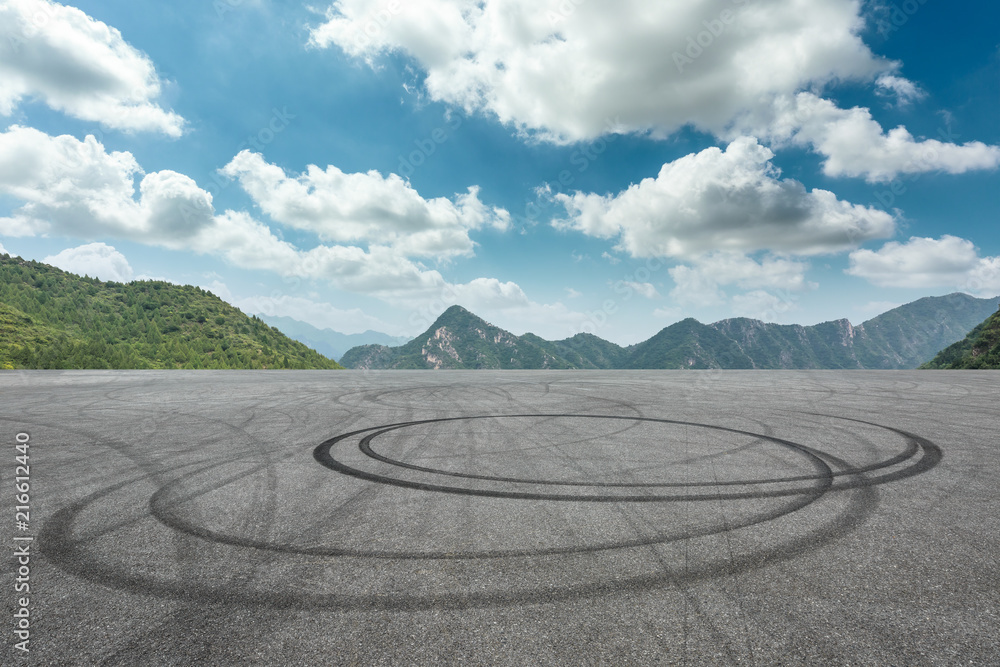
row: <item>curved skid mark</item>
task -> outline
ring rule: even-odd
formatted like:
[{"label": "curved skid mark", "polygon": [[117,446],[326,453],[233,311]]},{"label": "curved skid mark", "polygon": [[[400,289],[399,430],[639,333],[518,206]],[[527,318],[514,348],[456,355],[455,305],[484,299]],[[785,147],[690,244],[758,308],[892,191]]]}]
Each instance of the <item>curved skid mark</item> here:
[{"label": "curved skid mark", "polygon": [[[819,480],[833,477],[858,475],[902,463],[911,458],[924,448],[924,456],[933,459],[935,446],[926,447],[908,434],[884,427],[906,437],[908,445],[904,451],[886,460],[862,467],[847,466],[842,470],[834,472],[823,462],[822,452],[788,440],[743,430],[677,420],[600,415],[549,414],[518,414],[453,417],[412,421],[355,431],[328,440],[314,449],[314,458],[323,465],[341,473],[370,481],[419,490],[514,499],[604,502],[668,502],[675,501],[745,499],[785,496],[811,492],[812,488],[780,489],[768,491],[755,491],[677,495],[652,494],[630,495],[562,494],[474,489],[403,480],[354,468],[334,459],[330,451],[334,445],[353,436],[373,431],[359,441],[360,450],[371,458],[394,466],[451,477],[542,486],[576,486],[606,488],[677,488],[757,485]],[[771,442],[806,455],[817,469],[817,474],[765,479],[712,482],[679,482],[659,483],[560,481],[492,476],[439,470],[398,461],[377,453],[371,448],[371,441],[383,433],[419,424],[491,418],[523,418],[527,417],[611,419],[654,422],[698,427],[744,435]],[[937,461],[928,461],[929,465],[911,474],[916,474],[935,465]],[[890,479],[902,479],[908,473]],[[836,488],[849,488],[841,484]]]}]

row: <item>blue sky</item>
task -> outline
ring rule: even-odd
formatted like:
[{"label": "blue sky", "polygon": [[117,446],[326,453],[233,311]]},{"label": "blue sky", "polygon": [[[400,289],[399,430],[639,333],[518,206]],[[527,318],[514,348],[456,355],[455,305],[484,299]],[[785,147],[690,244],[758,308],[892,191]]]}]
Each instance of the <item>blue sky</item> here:
[{"label": "blue sky", "polygon": [[941,1],[725,0],[674,2],[583,0],[339,0],[327,5],[253,0],[160,3],[108,0],[61,5],[41,0],[2,0],[0,9],[0,248],[108,280],[155,278],[204,286],[247,312],[288,316],[349,334],[370,329],[415,336],[449,305],[457,302],[505,329],[559,339],[585,330],[622,344],[637,343],[685,316],[709,322],[737,315],[803,325],[846,316],[856,323],[918,297],[960,291],[990,297],[1000,294],[1000,50],[996,30],[1000,6],[977,2],[959,12]]}]

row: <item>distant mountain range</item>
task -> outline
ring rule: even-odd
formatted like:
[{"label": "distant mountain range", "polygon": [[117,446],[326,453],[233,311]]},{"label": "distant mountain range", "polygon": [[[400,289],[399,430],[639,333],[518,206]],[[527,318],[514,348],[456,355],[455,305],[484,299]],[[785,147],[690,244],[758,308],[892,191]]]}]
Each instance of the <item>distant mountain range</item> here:
[{"label": "distant mountain range", "polygon": [[205,369],[337,369],[341,366],[254,317],[250,317],[203,289],[157,281],[137,281],[124,284],[77,276],[48,265],[0,254],[0,368],[49,369],[170,369],[174,368]]},{"label": "distant mountain range", "polygon": [[962,340],[944,349],[930,361],[920,367],[928,369],[1000,369],[1000,309],[974,329]]},{"label": "distant mountain range", "polygon": [[557,341],[547,341],[531,333],[519,336],[494,326],[458,305],[450,307],[426,332],[402,346],[370,344],[352,348],[339,360],[344,367],[367,369],[562,369],[755,369],[912,369],[932,358],[939,351],[959,340],[996,310],[997,299],[979,299],[956,292],[946,296],[924,298],[888,311],[855,327],[845,319],[809,326],[772,324],[746,318],[727,319],[708,325],[689,318],[671,325],[644,342],[625,348],[588,333]]},{"label": "distant mountain range", "polygon": [[343,334],[328,328],[320,329],[307,323],[289,317],[260,315],[260,319],[291,338],[304,344],[331,359],[338,359],[350,348],[363,345],[376,344],[391,346],[401,345],[409,341],[410,337],[396,337],[383,333],[369,330],[358,334]]},{"label": "distant mountain range", "polygon": [[[257,317],[250,317],[203,289],[155,281],[137,281],[125,284],[81,277],[41,263],[0,254],[0,368],[341,368],[336,362],[309,347],[320,348],[349,368],[399,369],[693,369],[720,368],[799,369],[820,368],[841,369],[980,368],[1000,367],[1000,315],[996,314],[997,299],[979,299],[963,294],[924,298],[888,311],[855,327],[845,319],[808,326],[770,324],[742,317],[704,325],[691,317],[667,327],[644,342],[624,348],[588,333],[552,342],[530,333],[519,336],[489,323],[458,305],[448,308],[425,333],[407,342],[376,332],[346,335],[286,318],[267,318],[299,340],[294,340]],[[358,341],[356,345],[340,355],[341,348]]]}]

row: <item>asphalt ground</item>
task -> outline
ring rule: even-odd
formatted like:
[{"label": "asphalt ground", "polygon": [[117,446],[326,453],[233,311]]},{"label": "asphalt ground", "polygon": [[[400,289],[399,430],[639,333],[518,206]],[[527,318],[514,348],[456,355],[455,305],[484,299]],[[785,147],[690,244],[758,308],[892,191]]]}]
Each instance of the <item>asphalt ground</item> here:
[{"label": "asphalt ground", "polygon": [[[3,572],[6,664],[99,665],[719,664],[776,665],[1000,665],[1000,372],[543,371],[519,372],[3,372],[0,376]],[[14,482],[18,439],[30,446],[30,519],[18,527]],[[19,578],[30,585],[27,655],[18,648]],[[27,578],[16,553],[29,545]]]}]

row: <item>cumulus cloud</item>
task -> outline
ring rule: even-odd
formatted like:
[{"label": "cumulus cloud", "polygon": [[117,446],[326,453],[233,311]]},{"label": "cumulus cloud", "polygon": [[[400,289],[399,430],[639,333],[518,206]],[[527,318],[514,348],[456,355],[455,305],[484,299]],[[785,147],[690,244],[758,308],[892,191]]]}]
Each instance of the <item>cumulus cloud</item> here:
[{"label": "cumulus cloud", "polygon": [[734,140],[725,151],[712,147],[663,165],[656,178],[647,178],[614,196],[590,193],[556,194],[555,199],[564,206],[570,217],[554,221],[556,228],[579,231],[590,236],[618,240],[618,248],[636,257],[662,256],[692,259],[711,251],[750,252],[762,250],[804,255],[833,252],[855,247],[865,239],[890,237],[896,228],[893,217],[882,211],[838,200],[832,192],[816,189],[809,191],[798,181],[780,178],[780,171],[770,163],[773,153],[752,138],[744,137]]},{"label": "cumulus cloud", "polygon": [[78,9],[46,0],[7,0],[0,5],[0,115],[10,115],[23,99],[37,98],[52,108],[80,119],[127,131],[158,131],[174,137],[182,135],[184,119],[175,113],[165,110],[154,101],[161,96],[162,85],[149,58],[126,42],[118,30],[92,18]]},{"label": "cumulus cloud", "polygon": [[[864,177],[871,182],[889,181],[900,175],[940,171],[952,174],[960,174],[971,170],[994,169],[1000,165],[1000,147],[973,141],[960,145],[935,139],[917,140],[902,125],[886,132],[866,108],[841,109],[831,102],[812,93],[804,92],[797,95],[774,98],[772,105],[743,116],[729,132],[734,135],[751,134],[766,139],[774,146],[792,145],[809,147],[825,157],[823,172],[830,176]],[[898,86],[905,80],[889,77]]]},{"label": "cumulus cloud", "polygon": [[898,106],[906,106],[915,101],[925,97],[926,93],[918,86],[905,78],[886,73],[879,76],[876,80],[876,89],[879,94],[896,96]]},{"label": "cumulus cloud", "polygon": [[1000,148],[976,142],[964,144],[916,140],[903,126],[885,132],[866,109],[842,109],[815,94],[831,82],[850,81],[873,85],[877,94],[893,96],[901,107],[924,96],[920,87],[898,74],[902,64],[874,55],[859,36],[865,25],[860,0],[814,0],[804,12],[800,0],[747,1],[695,0],[684,2],[541,0],[335,0],[327,9],[324,21],[310,29],[310,45],[321,48],[334,46],[375,66],[378,55],[393,52],[409,54],[425,72],[424,87],[430,98],[493,117],[527,135],[559,144],[591,139],[607,133],[647,133],[662,138],[688,125],[725,139],[750,134],[780,144],[784,137],[824,155],[827,175],[862,176],[874,181],[890,180],[900,173],[993,169],[1000,161]]},{"label": "cumulus cloud", "polygon": [[573,2],[562,0],[412,0],[403,3],[380,0],[337,0],[328,7],[324,21],[311,29],[310,44],[319,47],[337,46],[347,54],[371,62],[382,53],[401,52],[413,57],[426,74],[424,84],[429,97],[473,111],[487,112],[505,123],[555,141],[573,141],[595,137],[608,131],[670,133],[687,124],[718,134],[749,101],[789,93],[834,79],[867,80],[895,66],[872,53],[857,34],[864,26],[858,1],[816,0],[803,12],[799,0],[774,0],[767,3],[700,1],[676,3],[629,0],[622,2]]},{"label": "cumulus cloud", "polygon": [[0,244],[0,254],[6,254],[10,255],[11,253],[8,252],[2,244]]},{"label": "cumulus cloud", "polygon": [[878,250],[859,249],[850,254],[850,265],[846,273],[863,278],[876,285],[886,287],[934,288],[956,288],[983,294],[994,295],[1000,292],[1000,257],[981,257],[971,241],[950,235],[944,235],[940,239],[912,237],[905,243],[891,242],[885,244]]},{"label": "cumulus cloud", "polygon": [[510,214],[505,210],[486,206],[478,197],[478,187],[474,186],[451,200],[445,198],[425,199],[407,182],[394,173],[384,177],[376,171],[347,174],[331,164],[325,170],[311,164],[305,172],[290,178],[280,167],[266,162],[261,155],[244,150],[222,169],[222,173],[237,179],[258,206],[275,221],[288,226],[313,232],[325,241],[377,243],[394,247],[406,255],[443,257],[472,254],[474,243],[469,237],[469,231],[487,227],[504,230],[510,227]]},{"label": "cumulus cloud", "polygon": [[26,202],[8,218],[0,218],[0,233],[17,236],[53,233],[84,238],[105,235],[175,245],[212,222],[211,196],[187,176],[171,171],[150,173],[142,179],[136,201],[134,179],[143,172],[130,152],[109,152],[90,134],[82,142],[69,135],[51,136],[32,128],[13,126],[0,135],[0,192]]},{"label": "cumulus cloud", "polygon": [[[272,228],[245,211],[215,211],[211,196],[187,176],[171,171],[144,173],[130,152],[109,152],[91,135],[82,142],[68,135],[53,137],[34,129],[15,127],[0,135],[0,192],[24,202],[9,218],[0,218],[0,233],[8,235],[56,234],[78,238],[109,237],[218,256],[241,268],[268,271],[281,276],[324,280],[338,288],[372,296],[411,309],[438,301],[446,294],[455,303],[470,303],[486,312],[516,310],[541,322],[562,322],[576,317],[559,304],[534,304],[517,284],[484,277],[455,285],[414,259],[438,246],[444,253],[464,253],[471,245],[467,232],[483,225],[506,228],[506,212],[488,208],[479,201],[474,189],[454,199],[423,199],[405,182],[370,174],[361,175],[358,187],[368,187],[367,199],[355,197],[347,206],[356,212],[364,210],[368,224],[345,232],[347,238],[369,241],[368,246],[330,244],[300,248],[278,237]],[[310,219],[288,199],[282,188],[255,190],[263,208],[280,220],[305,226]],[[319,192],[325,176],[343,174],[331,167],[310,183],[302,206],[338,206],[329,200],[333,190],[347,197],[352,194],[342,185]],[[454,243],[435,246],[420,234],[437,230],[455,234]],[[402,201],[418,219],[410,221],[392,207]],[[280,175],[278,185],[298,189],[303,182]],[[271,166],[255,160],[251,165],[273,173]],[[328,234],[335,239],[345,238],[332,226]],[[379,202],[389,209],[379,217]],[[316,229],[324,229],[322,220],[315,218]],[[137,193],[134,181],[142,174]]]},{"label": "cumulus cloud", "polygon": [[63,250],[57,254],[45,257],[42,262],[78,275],[87,275],[104,281],[127,282],[133,280],[133,270],[125,257],[113,247],[103,243],[97,242]]}]

